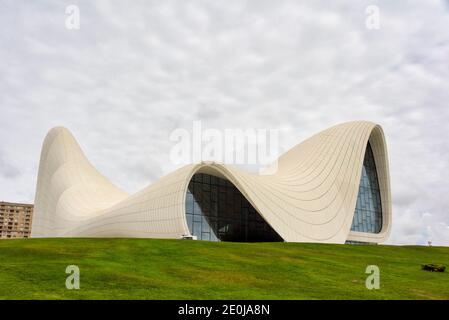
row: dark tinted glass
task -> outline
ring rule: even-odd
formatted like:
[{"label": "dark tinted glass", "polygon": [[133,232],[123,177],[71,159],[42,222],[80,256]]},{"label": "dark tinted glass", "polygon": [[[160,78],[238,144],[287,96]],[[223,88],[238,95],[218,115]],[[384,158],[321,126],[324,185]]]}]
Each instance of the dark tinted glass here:
[{"label": "dark tinted glass", "polygon": [[382,213],[380,191],[376,167],[372,150],[370,144],[368,143],[365,153],[358,195],[355,212],[351,228],[352,231],[371,233],[378,233],[381,231],[382,223]]},{"label": "dark tinted glass", "polygon": [[195,174],[190,183],[188,188],[186,200],[186,210],[187,220],[190,232],[200,240],[220,241],[253,242],[262,242],[283,241],[281,237],[273,230],[232,183],[223,179],[205,174]]}]

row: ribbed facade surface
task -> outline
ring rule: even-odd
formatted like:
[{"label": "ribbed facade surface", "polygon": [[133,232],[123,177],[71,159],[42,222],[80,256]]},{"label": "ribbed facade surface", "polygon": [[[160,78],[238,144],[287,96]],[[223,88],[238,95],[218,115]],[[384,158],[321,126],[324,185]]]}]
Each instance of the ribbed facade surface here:
[{"label": "ribbed facade surface", "polygon": [[[379,125],[365,121],[355,121],[334,126],[304,141],[281,156],[278,160],[276,173],[268,175],[250,173],[231,166],[208,162],[185,166],[167,175],[136,194],[129,195],[112,184],[91,165],[69,131],[60,127],[52,129],[45,139],[41,156],[31,237],[131,237],[154,238],[180,238],[191,233],[186,220],[186,196],[191,179],[195,174],[202,173],[225,179],[234,185],[267,223],[286,242],[309,242],[342,243],[349,241],[377,243],[385,241],[388,236],[391,225],[391,202],[387,148],[383,131]],[[374,158],[381,201],[381,226],[378,233],[351,231],[357,201],[365,154],[368,144]]]}]

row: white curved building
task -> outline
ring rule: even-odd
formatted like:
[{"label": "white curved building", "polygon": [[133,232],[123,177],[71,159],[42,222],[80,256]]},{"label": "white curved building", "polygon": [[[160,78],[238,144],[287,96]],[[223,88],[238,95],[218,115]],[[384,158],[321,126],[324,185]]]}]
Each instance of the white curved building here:
[{"label": "white curved building", "polygon": [[31,237],[131,237],[154,238],[180,238],[191,235],[204,240],[245,241],[273,241],[343,243],[350,241],[377,243],[385,241],[390,231],[391,223],[391,200],[387,150],[384,135],[380,126],[370,122],[358,121],[334,126],[308,139],[282,155],[278,161],[278,172],[273,175],[260,175],[246,172],[231,166],[212,163],[192,164],[176,170],[135,194],[129,195],[112,184],[91,165],[69,131],[60,127],[51,130],[44,141],[40,164]]}]

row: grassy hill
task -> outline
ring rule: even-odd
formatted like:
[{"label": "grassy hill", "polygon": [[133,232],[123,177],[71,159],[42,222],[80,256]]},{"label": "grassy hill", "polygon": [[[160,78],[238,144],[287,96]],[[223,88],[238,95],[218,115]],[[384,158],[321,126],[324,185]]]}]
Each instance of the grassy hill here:
[{"label": "grassy hill", "polygon": [[[23,239],[23,240],[0,240],[0,299],[449,299],[449,272],[437,273],[421,271],[421,263],[439,263],[449,266],[449,247],[331,245],[287,243],[259,243],[255,244],[172,240],[130,239]],[[65,270],[68,265],[78,265],[81,273],[81,290],[66,290],[65,285],[66,275]],[[381,289],[368,291],[365,286],[365,270],[368,265],[377,265],[380,269]]]}]

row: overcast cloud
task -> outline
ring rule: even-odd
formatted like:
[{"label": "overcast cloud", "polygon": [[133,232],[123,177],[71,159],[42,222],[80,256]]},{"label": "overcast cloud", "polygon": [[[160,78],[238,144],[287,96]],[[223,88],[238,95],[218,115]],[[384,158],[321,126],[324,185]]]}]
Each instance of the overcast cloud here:
[{"label": "overcast cloud", "polygon": [[[48,130],[59,124],[70,129],[95,167],[127,192],[135,192],[176,167],[168,160],[172,144],[168,137],[175,128],[191,128],[193,120],[201,120],[205,128],[282,128],[281,145],[284,151],[311,135],[337,123],[363,119],[382,124],[389,148],[393,199],[393,228],[389,243],[424,244],[430,239],[436,245],[449,245],[449,143],[449,3],[444,1],[271,1],[251,0],[187,1],[38,1],[0,0],[0,200],[33,202],[41,145]],[[72,4],[79,5],[81,30],[68,30],[65,26],[65,7]],[[380,8],[380,30],[367,30],[365,8],[372,3]]]}]

